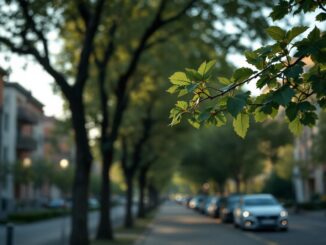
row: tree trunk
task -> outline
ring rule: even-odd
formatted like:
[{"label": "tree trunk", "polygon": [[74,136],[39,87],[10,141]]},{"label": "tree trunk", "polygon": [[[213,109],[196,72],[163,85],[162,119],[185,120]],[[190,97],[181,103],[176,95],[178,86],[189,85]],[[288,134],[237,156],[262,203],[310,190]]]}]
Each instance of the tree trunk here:
[{"label": "tree trunk", "polygon": [[144,218],[145,216],[145,197],[146,179],[146,174],[148,172],[143,170],[143,168],[140,172],[138,180],[139,186],[139,194],[138,211],[138,215],[137,213],[138,218]]},{"label": "tree trunk", "polygon": [[132,228],[133,226],[133,217],[132,213],[133,199],[133,175],[131,174],[127,175],[126,176],[127,189],[126,198],[127,198],[126,203],[126,209],[124,225],[127,228]]},{"label": "tree trunk", "polygon": [[236,193],[240,193],[240,181],[241,183],[240,178],[236,177],[235,179],[236,185]]},{"label": "tree trunk", "polygon": [[81,96],[77,96],[70,100],[70,107],[72,114],[72,119],[73,127],[75,130],[76,156],[76,163],[72,194],[72,228],[70,238],[70,245],[85,245],[89,244],[88,229],[88,200],[89,178],[89,174],[92,160],[92,156],[88,142],[88,136],[87,131],[85,127],[84,107]]},{"label": "tree trunk", "polygon": [[109,173],[113,157],[113,153],[110,148],[109,151],[102,150],[102,160],[103,162],[102,167],[102,171],[101,194],[101,199],[100,216],[100,220],[97,232],[97,237],[95,237],[99,240],[111,240],[114,238],[111,220],[111,197],[110,178]]}]

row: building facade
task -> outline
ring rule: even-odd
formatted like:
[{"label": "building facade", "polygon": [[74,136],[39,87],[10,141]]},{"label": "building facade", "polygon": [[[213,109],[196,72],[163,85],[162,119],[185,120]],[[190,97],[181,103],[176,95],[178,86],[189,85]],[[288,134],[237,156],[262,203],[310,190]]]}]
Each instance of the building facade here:
[{"label": "building facade", "polygon": [[0,195],[1,199],[0,214],[10,211],[14,206],[16,199],[28,196],[32,189],[27,186],[22,187],[15,184],[12,170],[16,164],[23,164],[26,168],[32,164],[33,160],[42,158],[44,153],[43,146],[44,137],[43,136],[43,104],[33,97],[31,93],[24,88],[20,84],[5,81],[5,72],[2,70],[0,82],[1,112],[1,123],[0,132],[1,136],[0,149],[0,162],[3,175],[1,180]]},{"label": "building facade", "polygon": [[313,140],[314,136],[318,133],[318,127],[311,128],[305,127],[301,135],[295,139],[294,148],[294,155],[295,165],[293,169],[293,182],[296,196],[296,200],[300,203],[308,202],[312,200],[315,196],[326,196],[326,164],[318,163],[314,163],[312,156],[312,152]]}]

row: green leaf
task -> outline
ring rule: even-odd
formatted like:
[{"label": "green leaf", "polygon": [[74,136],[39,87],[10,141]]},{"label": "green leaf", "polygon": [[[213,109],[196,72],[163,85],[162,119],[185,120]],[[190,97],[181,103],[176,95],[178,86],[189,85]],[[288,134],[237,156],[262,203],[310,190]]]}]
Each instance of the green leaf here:
[{"label": "green leaf", "polygon": [[262,88],[266,85],[267,85],[270,79],[271,78],[267,75],[262,75],[258,81],[256,83],[256,87],[261,89]]},{"label": "green leaf", "polygon": [[277,41],[281,41],[285,38],[286,32],[282,29],[280,27],[274,26],[272,26],[266,29],[267,34],[275,40]]},{"label": "green leaf", "polygon": [[170,114],[169,118],[173,119],[172,120],[170,124],[170,126],[173,126],[179,123],[180,123],[182,115],[182,110],[181,112],[180,108],[172,108],[170,112]]},{"label": "green leaf", "polygon": [[286,39],[289,44],[295,37],[296,37],[304,32],[309,28],[305,26],[298,26],[291,29],[291,30],[286,33]]},{"label": "green leaf", "polygon": [[298,104],[292,102],[291,101],[286,109],[286,115],[288,118],[290,122],[291,122],[297,117],[299,109],[298,106]]},{"label": "green leaf", "polygon": [[301,112],[302,111],[315,111],[316,109],[316,107],[309,102],[307,101],[306,101],[299,103],[298,106]]},{"label": "green leaf", "polygon": [[322,22],[320,21],[325,21],[326,19],[326,13],[321,13],[316,16],[316,20]]},{"label": "green leaf", "polygon": [[281,105],[285,106],[289,104],[292,98],[295,94],[294,90],[288,86],[287,87],[286,85],[281,88],[275,91],[273,95],[272,96],[272,100],[278,104]]},{"label": "green leaf", "polygon": [[289,128],[292,133],[297,136],[300,135],[301,131],[302,133],[303,126],[300,121],[298,117],[296,119],[289,123]]},{"label": "green leaf", "polygon": [[218,77],[219,82],[224,85],[228,85],[232,83],[233,82],[229,79],[225,77]]},{"label": "green leaf", "polygon": [[274,21],[277,20],[281,19],[289,12],[289,8],[290,6],[289,2],[282,0],[273,8],[273,10],[270,15]]},{"label": "green leaf", "polygon": [[175,93],[178,89],[180,87],[178,85],[174,85],[172,86],[167,90],[166,91],[171,94]]},{"label": "green leaf", "polygon": [[230,114],[234,117],[235,117],[242,111],[246,104],[249,96],[251,92],[247,92],[245,93],[238,94],[233,97],[229,97],[227,103],[227,109]]},{"label": "green leaf", "polygon": [[187,89],[184,89],[180,90],[180,91],[178,95],[178,97],[181,97],[189,93]]},{"label": "green leaf", "polygon": [[243,81],[250,77],[254,72],[252,69],[248,68],[240,68],[238,69],[234,72],[233,77],[235,81]]},{"label": "green leaf", "polygon": [[218,106],[226,106],[227,104],[228,98],[229,97],[225,96],[221,98],[218,98],[216,104]]},{"label": "green leaf", "polygon": [[177,101],[176,106],[177,107],[183,110],[187,110],[188,106],[188,103],[185,101]]},{"label": "green leaf", "polygon": [[197,71],[193,69],[186,68],[185,70],[187,71],[185,71],[187,78],[191,81],[201,81],[202,79],[202,75]]},{"label": "green leaf", "polygon": [[288,78],[292,78],[296,80],[298,79],[303,72],[303,65],[305,64],[301,64],[299,61],[299,63],[289,68],[288,68],[284,71],[284,75],[288,77]]},{"label": "green leaf", "polygon": [[185,73],[181,72],[176,72],[169,78],[172,84],[181,86],[188,85],[190,82]]},{"label": "green leaf", "polygon": [[213,69],[215,64],[216,64],[216,60],[213,60],[206,63],[206,61],[202,63],[198,69],[198,71],[204,78],[209,76]]},{"label": "green leaf", "polygon": [[310,83],[311,81],[313,91],[318,95],[316,96],[322,96],[326,94],[326,84],[325,80],[315,75],[312,75],[309,79]]},{"label": "green leaf", "polygon": [[257,122],[261,122],[265,121],[268,117],[268,115],[258,109],[257,109],[254,114],[255,121]]},{"label": "green leaf", "polygon": [[189,124],[193,126],[194,128],[199,129],[200,127],[200,123],[193,119],[188,119]]},{"label": "green leaf", "polygon": [[318,103],[321,108],[325,109],[326,107],[326,98],[320,98],[322,99],[318,100]]},{"label": "green leaf", "polygon": [[308,112],[303,113],[302,118],[301,116],[300,122],[304,125],[312,127],[313,126],[316,124],[316,121],[318,117],[317,117],[316,113],[310,111]]},{"label": "green leaf", "polygon": [[186,90],[189,92],[193,92],[199,85],[199,83],[192,83],[194,84],[190,84],[186,86]]},{"label": "green leaf", "polygon": [[225,125],[227,121],[226,117],[223,112],[220,112],[215,115],[216,122],[216,126],[219,127]]},{"label": "green leaf", "polygon": [[316,27],[309,33],[308,37],[309,41],[316,41],[320,40],[321,35],[320,30]]},{"label": "green leaf", "polygon": [[202,122],[208,119],[211,115],[210,110],[211,112],[211,109],[207,109],[203,111],[199,114],[198,119],[201,123]]},{"label": "green leaf", "polygon": [[246,135],[247,131],[249,127],[249,115],[244,113],[240,113],[233,121],[233,126],[235,131],[240,137],[244,138]]}]

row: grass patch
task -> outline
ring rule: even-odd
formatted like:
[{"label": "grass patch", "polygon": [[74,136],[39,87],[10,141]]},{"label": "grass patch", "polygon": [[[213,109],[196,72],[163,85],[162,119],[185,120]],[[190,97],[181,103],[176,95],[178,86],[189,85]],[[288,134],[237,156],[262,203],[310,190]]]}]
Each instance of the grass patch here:
[{"label": "grass patch", "polygon": [[122,227],[115,229],[115,240],[113,241],[94,241],[93,240],[92,245],[131,245],[135,243],[145,232],[155,216],[155,211],[150,212],[147,217],[142,219],[135,219],[134,222],[134,227],[129,229]]}]

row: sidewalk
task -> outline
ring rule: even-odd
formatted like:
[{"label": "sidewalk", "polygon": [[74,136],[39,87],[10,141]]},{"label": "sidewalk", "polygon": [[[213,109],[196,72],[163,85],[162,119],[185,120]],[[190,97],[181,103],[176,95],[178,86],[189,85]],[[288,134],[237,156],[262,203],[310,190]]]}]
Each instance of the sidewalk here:
[{"label": "sidewalk", "polygon": [[220,244],[222,245],[231,244],[247,244],[253,245],[264,244],[260,241],[258,241],[247,236],[240,232],[236,232],[232,225],[225,225],[219,224],[217,220],[206,217],[193,212],[193,211],[170,202],[167,202],[162,206],[153,223],[147,235],[143,240],[135,244],[140,245],[214,245]]}]

